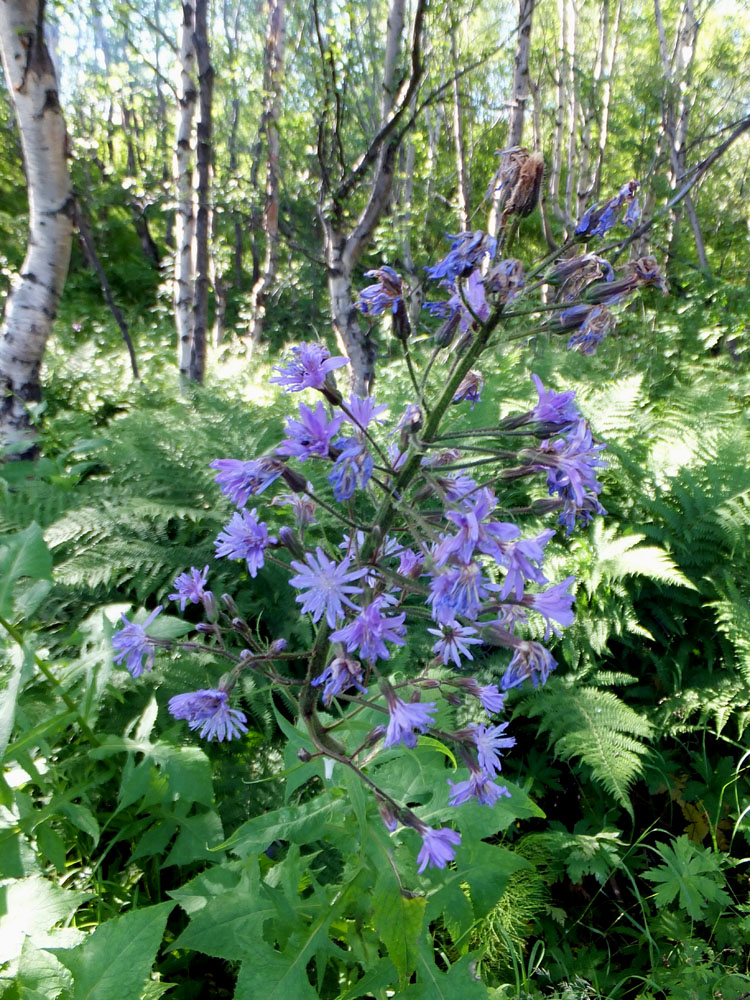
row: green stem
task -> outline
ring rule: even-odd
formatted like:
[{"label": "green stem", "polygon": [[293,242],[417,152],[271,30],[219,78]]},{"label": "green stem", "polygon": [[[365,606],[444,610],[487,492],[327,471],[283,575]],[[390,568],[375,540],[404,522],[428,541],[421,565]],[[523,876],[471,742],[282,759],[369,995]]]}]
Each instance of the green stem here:
[{"label": "green stem", "polygon": [[419,404],[429,417],[429,409],[423,398],[422,391],[418,382],[408,345],[406,341],[402,339],[401,343],[403,352],[406,362],[408,371],[416,394],[417,400]]}]

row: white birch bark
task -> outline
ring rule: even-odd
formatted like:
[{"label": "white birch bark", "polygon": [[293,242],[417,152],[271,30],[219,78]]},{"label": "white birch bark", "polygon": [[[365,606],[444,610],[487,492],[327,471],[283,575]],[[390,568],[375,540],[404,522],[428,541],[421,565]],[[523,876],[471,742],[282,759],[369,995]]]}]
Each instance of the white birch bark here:
[{"label": "white birch bark", "polygon": [[174,167],[176,195],[174,290],[175,321],[178,339],[178,364],[181,381],[188,378],[193,340],[193,313],[194,279],[193,241],[195,222],[193,179],[194,152],[192,143],[193,125],[197,100],[196,67],[196,55],[194,43],[195,11],[192,0],[183,0],[179,42],[179,80]]},{"label": "white birch bark", "polygon": [[256,346],[262,337],[266,302],[278,269],[279,247],[279,122],[281,110],[285,38],[285,0],[270,0],[269,19],[266,40],[264,82],[265,104],[261,129],[265,131],[267,147],[266,178],[266,196],[263,225],[266,241],[263,271],[252,290],[251,303],[253,318],[251,341]]},{"label": "white birch bark", "polygon": [[35,436],[28,408],[41,400],[40,368],[67,274],[72,236],[73,201],[67,162],[67,134],[58,99],[57,81],[44,38],[43,3],[39,0],[1,0],[0,5],[0,55],[20,136],[29,197],[29,236],[26,256],[20,272],[13,280],[0,330],[0,446],[9,447],[16,457],[33,453]]},{"label": "white birch bark", "polygon": [[195,29],[193,38],[198,76],[198,102],[199,112],[196,131],[195,201],[196,205],[193,254],[194,276],[192,335],[189,374],[191,381],[202,384],[204,379],[207,349],[208,295],[211,277],[209,248],[211,227],[212,119],[213,78],[214,71],[210,61],[210,51],[208,35],[208,0],[195,0]]}]

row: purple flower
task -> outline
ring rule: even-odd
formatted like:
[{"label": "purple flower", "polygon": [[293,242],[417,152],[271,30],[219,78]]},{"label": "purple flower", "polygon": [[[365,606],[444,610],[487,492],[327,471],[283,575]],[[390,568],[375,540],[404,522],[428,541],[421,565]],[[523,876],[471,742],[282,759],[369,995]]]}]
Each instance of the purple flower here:
[{"label": "purple flower", "polygon": [[582,239],[588,239],[593,236],[604,236],[617,222],[624,204],[628,206],[624,219],[625,224],[632,228],[640,218],[640,209],[635,195],[640,185],[637,180],[631,180],[623,185],[617,195],[612,198],[600,207],[595,204],[588,208],[576,226],[575,234]]},{"label": "purple flower", "polygon": [[566,530],[568,535],[574,528],[576,519],[580,520],[584,525],[592,521],[594,516],[608,514],[595,495],[586,494],[580,506],[572,497],[566,498],[563,509],[558,521]]},{"label": "purple flower", "polygon": [[364,489],[372,474],[374,462],[366,447],[365,443],[358,438],[337,439],[336,446],[342,449],[328,478],[333,488],[335,499],[340,502],[350,499],[357,488]]},{"label": "purple flower", "polygon": [[144,669],[149,671],[153,668],[155,654],[153,646],[149,641],[145,630],[163,609],[160,604],[147,618],[142,625],[130,622],[122,612],[121,619],[124,624],[124,628],[114,634],[111,640],[112,648],[118,652],[113,661],[119,665],[125,660],[125,665],[134,679],[140,676]]},{"label": "purple flower", "polygon": [[614,315],[603,305],[597,305],[589,312],[578,330],[573,333],[568,342],[568,350],[578,348],[584,355],[593,355],[601,342],[614,324]]},{"label": "purple flower", "polygon": [[555,669],[557,664],[549,650],[536,642],[523,640],[519,642],[512,659],[501,681],[501,686],[504,691],[521,685],[525,679],[531,678],[535,688],[540,683],[546,683],[549,673]]},{"label": "purple flower", "polygon": [[484,379],[480,372],[471,369],[466,375],[458,387],[452,399],[452,404],[457,404],[463,401],[470,401],[472,404],[472,410],[475,403],[481,400],[481,394],[484,387]]},{"label": "purple flower", "polygon": [[424,561],[424,556],[420,553],[416,553],[411,549],[406,548],[400,555],[399,567],[397,571],[399,575],[412,579],[416,579],[422,572]]},{"label": "purple flower", "polygon": [[468,494],[473,494],[477,487],[476,481],[467,474],[459,472],[453,472],[446,477],[438,479],[439,484],[444,491],[446,500],[453,503],[465,501],[470,502],[471,498],[467,501]]},{"label": "purple flower", "polygon": [[506,575],[501,588],[491,584],[490,589],[499,589],[501,601],[511,594],[515,595],[516,601],[520,601],[523,595],[525,581],[531,581],[543,585],[548,581],[540,568],[544,557],[544,547],[554,534],[554,529],[546,529],[535,538],[523,539],[505,544],[502,549],[502,563],[506,569]]},{"label": "purple flower", "polygon": [[333,697],[353,686],[362,693],[366,694],[368,689],[361,684],[363,673],[361,665],[358,661],[343,657],[336,657],[319,676],[312,681],[313,686],[325,685],[323,692],[323,701],[327,706]]},{"label": "purple flower", "polygon": [[228,496],[239,507],[244,507],[250,495],[261,493],[280,476],[284,468],[283,463],[269,457],[263,457],[257,460],[245,461],[230,459],[217,459],[210,463],[210,467],[220,470],[215,479],[224,494]]},{"label": "purple flower", "polygon": [[470,274],[462,293],[457,288],[447,304],[451,314],[458,312],[461,332],[466,333],[476,326],[476,321],[486,322],[490,314],[490,308],[486,300],[484,283],[479,268]]},{"label": "purple flower", "polygon": [[355,306],[363,313],[369,315],[378,315],[389,309],[395,315],[402,300],[403,288],[402,280],[395,270],[389,266],[383,264],[382,268],[365,271],[365,277],[374,277],[378,279],[376,283],[362,290]]},{"label": "purple flower", "polygon": [[[310,496],[300,493],[289,493],[285,494],[279,494],[271,500],[271,505],[291,505],[293,509],[297,528],[301,530],[312,523],[318,523],[315,515],[316,503]],[[307,482],[308,493],[313,491],[312,483]]]},{"label": "purple flower", "polygon": [[273,370],[279,374],[272,376],[269,381],[280,385],[288,392],[297,392],[308,388],[323,389],[327,374],[349,363],[348,359],[340,356],[332,357],[324,345],[312,342],[303,343],[291,349],[292,357],[282,366],[274,366]]},{"label": "purple flower", "polygon": [[577,578],[570,576],[560,583],[549,588],[543,592],[524,596],[523,603],[539,613],[546,620],[546,628],[544,637],[545,642],[553,631],[557,636],[561,635],[560,630],[550,623],[552,619],[564,627],[571,625],[575,618],[572,606],[575,597],[568,591]]},{"label": "purple flower", "polygon": [[433,266],[425,269],[429,277],[436,280],[445,279],[450,282],[455,278],[467,275],[482,263],[486,255],[493,259],[496,253],[497,239],[480,230],[473,232],[469,231],[460,233],[454,236],[449,235],[445,238],[451,241],[451,251]]},{"label": "purple flower", "polygon": [[437,576],[430,583],[431,595],[427,602],[432,604],[432,616],[440,624],[448,623],[460,617],[464,617],[475,620],[481,612],[481,603],[488,595],[487,584],[478,563],[473,562],[466,565],[451,568]]},{"label": "purple flower", "polygon": [[443,625],[441,629],[426,629],[429,633],[440,637],[433,647],[433,652],[441,658],[445,666],[451,659],[459,669],[461,665],[461,656],[465,656],[469,660],[474,660],[468,646],[474,644],[481,644],[482,639],[472,637],[477,635],[477,629],[461,625],[454,621]]},{"label": "purple flower", "polygon": [[255,508],[250,512],[244,510],[235,514],[219,535],[214,543],[217,557],[226,557],[232,559],[245,559],[251,576],[255,577],[264,564],[264,550],[269,544],[277,542],[275,537],[269,537],[266,524],[257,520],[257,509]]},{"label": "purple flower", "polygon": [[399,646],[405,645],[404,635],[406,630],[404,626],[405,613],[389,617],[380,613],[385,599],[381,596],[373,601],[358,613],[354,621],[330,634],[331,641],[344,642],[349,653],[358,650],[363,660],[390,659],[390,653],[385,644],[386,641]]},{"label": "purple flower", "polygon": [[230,708],[227,692],[219,689],[203,689],[193,692],[184,693],[171,698],[168,705],[170,713],[174,718],[188,720],[190,730],[200,729],[200,737],[211,741],[216,739],[220,742],[237,738],[247,731],[245,714],[239,710]]},{"label": "purple flower", "polygon": [[502,736],[509,723],[502,723],[496,726],[486,726],[478,723],[472,726],[475,744],[477,748],[477,756],[479,765],[483,773],[489,777],[500,773],[501,767],[499,759],[500,755],[500,750],[514,746],[516,742],[515,738]]},{"label": "purple flower", "polygon": [[539,399],[537,406],[531,412],[531,419],[544,423],[557,424],[566,424],[580,419],[580,414],[574,402],[576,394],[575,390],[557,394],[553,389],[545,390],[541,379],[533,373],[532,378],[535,384]]},{"label": "purple flower", "polygon": [[492,775],[483,773],[478,770],[470,769],[470,776],[468,780],[457,784],[447,779],[452,788],[450,805],[459,806],[473,799],[484,805],[493,806],[502,797],[510,797],[510,793],[506,786],[498,786],[493,779]]},{"label": "purple flower", "polygon": [[298,574],[290,579],[290,584],[297,589],[307,589],[307,593],[297,595],[296,601],[302,604],[302,613],[312,613],[314,623],[318,622],[325,612],[328,627],[334,628],[338,620],[344,617],[343,605],[358,610],[347,595],[363,593],[362,588],[351,584],[367,574],[367,569],[349,570],[351,559],[348,555],[339,563],[327,557],[322,548],[318,546],[315,555],[308,552],[305,556],[306,565],[298,561],[291,561],[291,566]]},{"label": "purple flower", "polygon": [[520,533],[517,527],[496,522],[484,523],[497,504],[493,491],[485,488],[477,491],[463,503],[464,509],[460,511],[447,511],[446,518],[454,523],[459,529],[457,535],[444,538],[435,549],[435,564],[440,567],[450,560],[464,564],[469,563],[476,548],[497,558],[497,543],[511,540]]},{"label": "purple flower", "polygon": [[492,684],[480,687],[477,695],[483,707],[488,714],[498,714],[504,709],[505,694],[501,693],[496,685]]},{"label": "purple flower", "polygon": [[388,409],[387,403],[379,406],[371,395],[363,399],[353,394],[350,398],[348,405],[349,414],[345,414],[345,419],[359,430],[366,430],[372,421],[382,425],[383,421],[377,418]]},{"label": "purple flower", "polygon": [[454,847],[460,845],[461,837],[457,832],[449,828],[436,829],[424,826],[420,831],[423,841],[422,847],[419,852],[417,859],[419,866],[418,870],[420,874],[429,866],[444,869],[448,863],[454,859],[455,855]]},{"label": "purple flower", "polygon": [[424,733],[434,723],[435,703],[405,702],[394,694],[392,690],[387,690],[386,694],[390,716],[384,740],[383,747],[390,747],[402,742],[409,748],[414,748],[418,742],[414,729]]},{"label": "purple flower", "polygon": [[168,595],[171,601],[180,601],[180,611],[184,612],[186,604],[190,602],[194,604],[201,603],[206,595],[212,594],[205,589],[209,568],[207,564],[201,572],[193,566],[188,573],[182,573],[174,579],[175,593]]},{"label": "purple flower", "polygon": [[595,470],[600,467],[606,467],[606,463],[596,456],[606,446],[602,444],[594,444],[589,426],[582,418],[570,433],[557,439],[543,442],[537,454],[537,463],[536,468],[548,470],[547,483],[550,494],[556,493],[565,499],[573,498],[578,506],[583,506],[585,493],[589,491],[597,496],[601,490],[601,484],[595,479]]},{"label": "purple flower", "polygon": [[524,277],[523,266],[520,260],[513,258],[500,261],[490,268],[484,278],[484,289],[486,293],[490,294],[496,303],[507,303],[517,297],[524,285]]},{"label": "purple flower", "polygon": [[314,411],[303,403],[299,407],[299,421],[288,417],[286,430],[287,438],[276,450],[278,455],[295,457],[301,462],[314,455],[324,457],[328,455],[331,441],[338,432],[344,419],[343,415],[338,415],[329,421],[325,407],[322,402],[318,402]]}]

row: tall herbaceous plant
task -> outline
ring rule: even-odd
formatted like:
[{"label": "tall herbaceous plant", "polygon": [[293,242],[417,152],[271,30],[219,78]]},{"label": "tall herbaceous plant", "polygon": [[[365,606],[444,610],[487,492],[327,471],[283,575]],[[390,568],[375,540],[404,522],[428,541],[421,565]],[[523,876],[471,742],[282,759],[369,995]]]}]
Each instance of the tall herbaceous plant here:
[{"label": "tall herbaceous plant", "polygon": [[[235,561],[242,572],[260,578],[268,561],[284,568],[301,614],[312,622],[314,638],[307,648],[298,648],[299,628],[287,628],[264,644],[231,595],[211,592],[211,566],[193,567],[176,578],[171,602],[203,606],[197,639],[184,643],[148,636],[160,606],[140,625],[125,619],[113,639],[117,659],[135,678],[154,667],[157,647],[210,651],[217,665],[202,688],[172,697],[167,709],[204,740],[241,741],[248,728],[239,681],[247,673],[274,695],[296,754],[279,781],[298,771],[316,784],[318,812],[307,795],[269,820],[265,844],[261,816],[225,842],[240,854],[298,845],[312,860],[323,845],[340,851],[347,867],[329,906],[338,923],[318,961],[368,968],[368,911],[403,982],[417,967],[422,920],[441,920],[455,958],[468,949],[468,930],[499,898],[511,872],[526,863],[498,845],[502,831],[537,809],[519,789],[503,781],[502,757],[515,751],[512,727],[502,717],[508,690],[543,683],[558,665],[546,643],[574,621],[575,578],[555,579],[545,564],[547,549],[605,512],[599,474],[607,463],[570,391],[555,392],[533,374],[537,403],[486,427],[471,427],[465,418],[483,392],[482,357],[543,331],[566,334],[570,347],[590,354],[615,323],[617,308],[642,285],[664,286],[659,270],[649,256],[615,266],[583,244],[638,221],[637,182],[628,182],[611,200],[588,210],[562,248],[535,264],[502,255],[510,216],[527,216],[539,185],[524,199],[522,164],[540,159],[515,149],[501,180],[508,188],[499,239],[477,230],[449,237],[450,251],[426,271],[434,292],[425,308],[442,319],[427,352],[410,347],[407,287],[388,265],[367,273],[374,281],[361,292],[358,307],[367,317],[391,313],[392,332],[402,346],[413,397],[402,413],[343,391],[349,361],[316,342],[301,343],[275,368],[270,381],[293,403],[283,440],[269,454],[220,456],[213,462],[217,486],[237,508],[215,541],[216,558]],[[473,677],[471,668],[490,646],[506,651],[494,683]],[[282,956],[283,938],[267,931],[264,947]],[[388,915],[405,920],[399,946]],[[361,895],[375,886],[378,891],[368,905]],[[399,907],[415,910],[410,924]]]}]

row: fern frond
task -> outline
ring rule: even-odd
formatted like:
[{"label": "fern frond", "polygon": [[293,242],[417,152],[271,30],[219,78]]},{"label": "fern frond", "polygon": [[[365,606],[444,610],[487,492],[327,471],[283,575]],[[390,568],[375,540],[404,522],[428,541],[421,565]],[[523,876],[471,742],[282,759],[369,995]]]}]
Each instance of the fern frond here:
[{"label": "fern frond", "polygon": [[567,761],[578,758],[591,769],[593,778],[632,815],[629,791],[633,783],[643,772],[644,761],[649,751],[643,742],[651,737],[652,725],[610,691],[602,691],[592,686],[578,687],[554,677],[547,684],[522,701],[517,711],[539,720],[540,731],[547,733],[555,756]]}]

